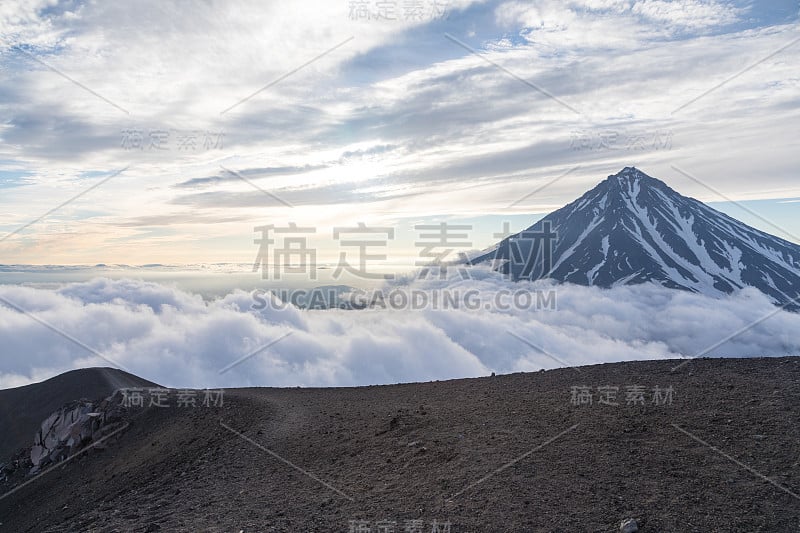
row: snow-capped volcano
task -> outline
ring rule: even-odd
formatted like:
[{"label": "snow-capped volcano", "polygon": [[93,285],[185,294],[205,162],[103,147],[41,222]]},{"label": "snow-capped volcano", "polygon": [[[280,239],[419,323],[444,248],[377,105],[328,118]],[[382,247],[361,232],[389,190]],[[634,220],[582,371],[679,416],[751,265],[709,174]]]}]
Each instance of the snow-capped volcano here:
[{"label": "snow-capped volcano", "polygon": [[574,202],[550,214],[526,230],[505,239],[493,250],[474,259],[471,263],[494,262],[494,267],[516,279],[551,278],[562,282],[609,287],[620,284],[655,282],[668,287],[715,295],[732,292],[747,286],[755,287],[771,297],[777,304],[798,309],[792,302],[800,297],[800,246],[755,229],[707,206],[700,201],[680,195],[662,182],[634,168],[627,167],[611,176]]}]

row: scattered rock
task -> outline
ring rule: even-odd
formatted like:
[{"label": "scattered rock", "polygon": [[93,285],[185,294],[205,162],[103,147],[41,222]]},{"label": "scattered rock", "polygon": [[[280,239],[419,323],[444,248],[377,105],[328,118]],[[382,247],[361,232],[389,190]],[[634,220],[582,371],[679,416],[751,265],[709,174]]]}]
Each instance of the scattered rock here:
[{"label": "scattered rock", "polygon": [[0,464],[0,483],[19,481],[22,478],[28,473],[33,466],[29,458],[29,450],[25,449],[20,449],[8,462]]},{"label": "scattered rock", "polygon": [[638,524],[636,520],[632,519],[627,519],[622,521],[620,528],[620,533],[634,533],[638,532]]}]

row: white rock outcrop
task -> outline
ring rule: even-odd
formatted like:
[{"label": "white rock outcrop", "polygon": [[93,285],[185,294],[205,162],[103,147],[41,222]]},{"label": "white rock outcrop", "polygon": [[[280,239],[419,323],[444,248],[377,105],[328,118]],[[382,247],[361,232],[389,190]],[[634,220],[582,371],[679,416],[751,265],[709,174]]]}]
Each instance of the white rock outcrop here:
[{"label": "white rock outcrop", "polygon": [[121,411],[116,394],[98,403],[82,400],[68,404],[51,414],[42,424],[34,439],[34,444],[30,452],[30,459],[33,466],[31,473],[35,473],[48,465],[59,462],[97,441],[118,427],[118,423],[121,419]]}]

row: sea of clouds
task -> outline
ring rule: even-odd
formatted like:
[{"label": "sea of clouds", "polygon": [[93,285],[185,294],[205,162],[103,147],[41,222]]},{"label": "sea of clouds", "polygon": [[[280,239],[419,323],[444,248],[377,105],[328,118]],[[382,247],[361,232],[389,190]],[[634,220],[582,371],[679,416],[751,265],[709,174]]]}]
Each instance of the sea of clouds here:
[{"label": "sea of clouds", "polygon": [[[557,310],[514,305],[424,309],[378,308],[362,310],[303,310],[291,305],[256,306],[252,294],[239,289],[212,301],[171,286],[146,281],[98,279],[46,289],[14,285],[0,286],[0,388],[14,387],[45,379],[71,369],[94,366],[116,366],[163,385],[174,387],[287,386],[346,386],[446,379],[629,360],[689,358],[713,348],[708,355],[736,357],[800,355],[800,314],[778,311],[762,293],[750,288],[721,299],[649,285],[627,286],[609,289],[545,283],[513,283],[492,272],[475,270],[471,280],[398,280],[388,288],[479,294],[482,302],[492,302],[498,293],[520,290],[556,291]],[[263,351],[258,350],[277,339],[281,340]]]}]

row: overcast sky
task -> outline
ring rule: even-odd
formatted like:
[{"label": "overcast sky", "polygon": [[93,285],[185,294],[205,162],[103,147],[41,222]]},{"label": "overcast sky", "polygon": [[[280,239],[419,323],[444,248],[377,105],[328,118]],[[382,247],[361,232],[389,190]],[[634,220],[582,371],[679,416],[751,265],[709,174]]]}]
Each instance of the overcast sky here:
[{"label": "overcast sky", "polygon": [[[15,0],[0,6],[0,263],[43,264],[249,262],[255,255],[253,227],[265,224],[312,226],[328,236],[333,226],[357,224],[399,226],[446,218],[471,222],[484,231],[472,238],[477,248],[492,242],[491,225],[508,219],[516,230],[575,198],[623,166],[636,166],[682,193],[709,202],[762,229],[791,240],[800,233],[800,141],[796,135],[800,109],[800,30],[797,1],[544,0],[535,2],[421,1],[413,11],[402,1],[146,2],[102,2]],[[725,200],[741,201],[786,231],[780,232]],[[81,193],[76,199],[19,232],[21,228]]]}]

